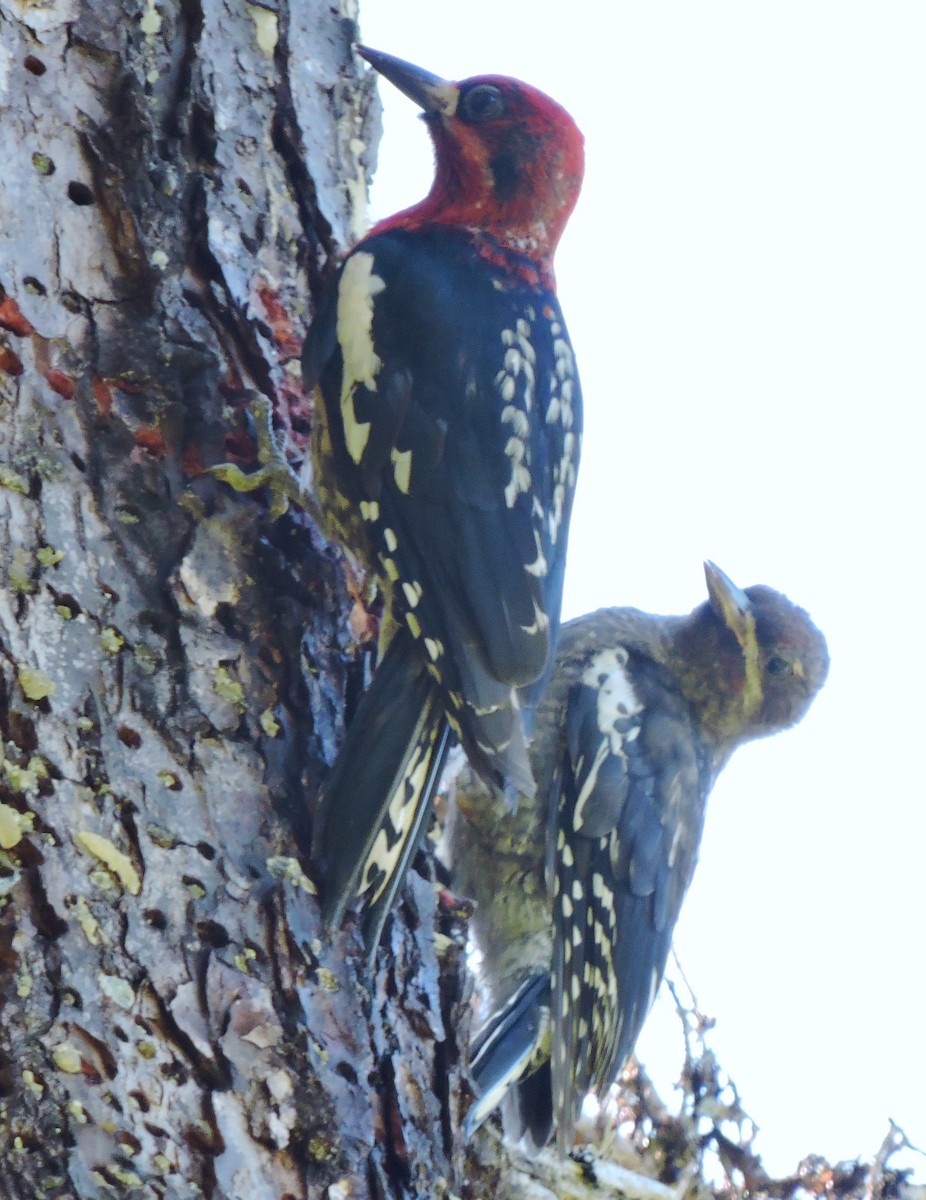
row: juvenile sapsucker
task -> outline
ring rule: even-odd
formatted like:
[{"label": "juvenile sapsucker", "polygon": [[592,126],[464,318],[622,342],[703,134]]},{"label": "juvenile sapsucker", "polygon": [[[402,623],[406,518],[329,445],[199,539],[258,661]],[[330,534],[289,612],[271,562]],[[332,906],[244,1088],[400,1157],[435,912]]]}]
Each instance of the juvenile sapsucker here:
[{"label": "juvenile sapsucker", "polygon": [[448,836],[456,890],[478,902],[472,926],[482,957],[481,970],[494,1010],[473,1048],[472,1071],[482,1094],[471,1111],[468,1127],[475,1128],[516,1083],[516,1129],[543,1143],[555,1122],[559,1149],[569,1151],[580,1103],[591,1089],[602,1093],[614,1080],[631,1052],[662,978],[677,917],[695,868],[707,797],[732,752],[747,741],[783,730],[801,719],[827,677],[827,643],[803,610],[764,585],[741,590],[710,562],[705,566],[709,599],[686,617],[655,617],[629,608],[604,609],[564,624],[550,684],[538,708],[530,759],[538,790],[511,814],[470,770],[457,779],[457,810]]}]

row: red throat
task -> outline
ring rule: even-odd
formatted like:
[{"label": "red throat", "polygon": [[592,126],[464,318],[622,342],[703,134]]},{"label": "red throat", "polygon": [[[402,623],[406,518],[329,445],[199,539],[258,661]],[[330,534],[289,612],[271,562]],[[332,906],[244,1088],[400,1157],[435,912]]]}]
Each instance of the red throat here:
[{"label": "red throat", "polygon": [[373,233],[396,229],[418,229],[436,225],[465,229],[473,235],[480,254],[523,275],[532,273],[550,287],[553,283],[553,258],[558,242],[579,195],[584,165],[583,139],[571,118],[560,106],[538,91],[513,80],[483,76],[478,82],[504,86],[511,110],[506,118],[481,124],[466,123],[458,117],[432,114],[426,118],[435,148],[436,170],[432,187],[426,199],[378,224]]}]

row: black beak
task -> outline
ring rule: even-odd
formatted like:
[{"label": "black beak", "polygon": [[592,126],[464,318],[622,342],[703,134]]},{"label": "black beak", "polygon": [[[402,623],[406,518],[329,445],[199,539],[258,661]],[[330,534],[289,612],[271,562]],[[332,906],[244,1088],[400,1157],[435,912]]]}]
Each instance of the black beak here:
[{"label": "black beak", "polygon": [[747,643],[755,638],[751,601],[744,591],[733,583],[731,579],[718,567],[710,561],[705,561],[704,568],[708,591],[711,605],[717,615],[730,630],[745,649]]},{"label": "black beak", "polygon": [[452,116],[455,111],[460,92],[456,85],[399,58],[358,44],[356,51],[389,81],[424,110],[428,114]]}]

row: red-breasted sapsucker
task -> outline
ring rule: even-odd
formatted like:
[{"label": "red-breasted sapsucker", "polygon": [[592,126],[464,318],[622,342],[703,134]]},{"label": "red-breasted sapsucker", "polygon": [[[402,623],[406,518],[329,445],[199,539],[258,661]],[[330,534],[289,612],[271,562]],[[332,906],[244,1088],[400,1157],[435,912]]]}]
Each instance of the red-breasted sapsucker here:
[{"label": "red-breasted sapsucker", "polygon": [[421,107],[436,150],[435,182],[423,202],[380,223],[349,253],[306,338],[303,360],[304,383],[316,389],[314,452],[319,497],[336,534],[375,576],[386,597],[384,652],[323,788],[312,853],[324,873],[324,907],[333,922],[356,900],[371,950],[423,829],[451,731],[486,784],[511,794],[534,792],[526,746],[531,710],[550,666],[558,630],[568,526],[580,450],[581,400],[573,353],[554,289],[552,255],[580,191],[584,140],[569,115],[551,99],[517,80],[489,75],[451,84],[389,55],[361,48],[366,60]]},{"label": "red-breasted sapsucker", "polygon": [[511,1133],[529,1132],[537,1145],[545,1142],[555,1122],[560,1152],[569,1152],[580,1105],[590,1089],[602,1094],[615,1079],[630,1054],[663,976],[673,931],[696,864],[707,796],[734,749],[750,740],[788,728],[802,718],[827,676],[827,643],[804,611],[767,586],[739,589],[712,563],[705,564],[709,599],[687,617],[652,616],[629,608],[604,609],[564,624],[549,686],[538,708],[531,758],[537,797],[508,813],[469,770],[457,782],[457,810],[448,836],[456,891],[477,900],[472,929],[482,955],[481,973],[495,1011],[474,1043],[472,1070],[481,1095],[468,1116],[468,1128],[476,1128],[516,1083],[515,1104],[507,1106]]}]

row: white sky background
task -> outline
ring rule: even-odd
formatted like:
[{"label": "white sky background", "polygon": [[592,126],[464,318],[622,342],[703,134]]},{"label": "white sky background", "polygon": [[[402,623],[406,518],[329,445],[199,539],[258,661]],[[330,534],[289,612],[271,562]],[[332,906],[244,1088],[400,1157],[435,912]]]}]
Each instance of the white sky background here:
[{"label": "white sky background", "polygon": [[[701,561],[710,556],[741,586],[767,582],[807,608],[828,638],[833,663],[828,684],[802,727],[739,751],[712,794],[700,865],[678,928],[675,944],[702,1009],[718,1019],[710,1041],[762,1130],[757,1145],[769,1170],[785,1173],[810,1151],[841,1159],[874,1154],[893,1116],[916,1144],[926,1146],[926,851],[924,585],[924,411],[926,403],[926,3],[815,0],[571,4],[546,0],[473,0],[458,6],[423,0],[361,0],[363,40],[453,80],[491,72],[518,76],[550,93],[572,112],[587,137],[585,192],[556,259],[560,293],[580,365],[586,401],[586,442],[571,535],[565,617],[603,605],[628,604],[658,612],[687,612],[705,597]],[[414,106],[384,81],[385,127],[371,213],[378,218],[420,199],[431,185],[431,148]],[[677,1024],[658,1007],[638,1047],[650,1069],[672,1082],[682,1061]]]}]

